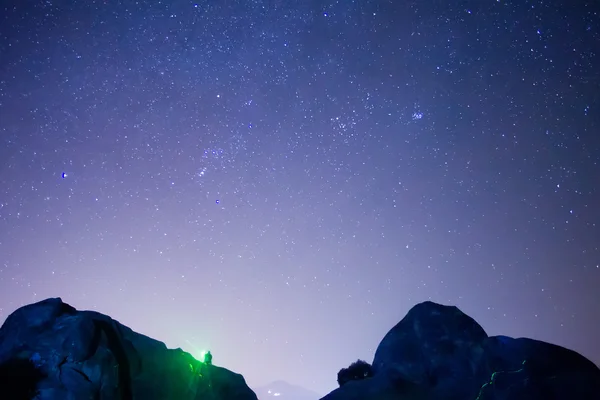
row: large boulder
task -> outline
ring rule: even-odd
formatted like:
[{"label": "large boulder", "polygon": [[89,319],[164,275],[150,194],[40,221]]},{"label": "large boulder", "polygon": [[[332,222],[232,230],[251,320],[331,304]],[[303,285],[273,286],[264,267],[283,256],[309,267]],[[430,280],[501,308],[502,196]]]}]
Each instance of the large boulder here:
[{"label": "large boulder", "polygon": [[414,306],[402,320],[388,332],[377,348],[372,365],[373,377],[348,383],[325,396],[322,400],[381,400],[388,399],[417,400],[570,400],[575,398],[600,399],[600,369],[593,363],[581,355],[565,348],[540,341],[523,338],[516,339],[504,336],[489,337],[479,324],[456,307],[426,302]]},{"label": "large boulder", "polygon": [[594,363],[576,352],[563,347],[527,338],[520,338],[516,339],[505,336],[494,336],[486,339],[483,344],[485,355],[485,363],[480,370],[490,376],[480,389],[479,396],[481,400],[493,399],[497,400],[558,399],[600,399],[600,371]]},{"label": "large boulder", "polygon": [[53,298],[22,307],[10,315],[0,329],[0,370],[5,375],[0,377],[0,398],[23,398],[14,393],[29,384],[32,378],[25,373],[16,371],[27,371],[27,366],[22,368],[23,362],[32,364],[38,391],[37,399],[52,400],[114,399],[123,400],[128,399],[229,400],[257,400],[256,394],[246,385],[243,376],[219,367],[202,363],[180,349],[167,349],[164,343],[135,332],[106,315],[90,311],[78,311],[58,298]]}]

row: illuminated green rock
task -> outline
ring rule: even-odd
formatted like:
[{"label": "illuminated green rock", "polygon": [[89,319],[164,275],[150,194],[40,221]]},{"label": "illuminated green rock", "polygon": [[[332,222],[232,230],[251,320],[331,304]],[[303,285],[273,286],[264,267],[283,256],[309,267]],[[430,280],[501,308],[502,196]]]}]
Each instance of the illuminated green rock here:
[{"label": "illuminated green rock", "polygon": [[[123,400],[139,399],[148,400],[178,399],[183,400],[256,400],[256,395],[246,384],[243,376],[217,366],[204,364],[180,349],[167,349],[165,344],[136,332],[105,315],[90,311],[78,311],[57,298],[46,300],[20,308],[10,315],[0,329],[0,399],[12,399],[31,398],[22,396],[34,384],[39,392],[39,399],[50,400],[114,399]],[[13,373],[13,365],[19,366],[22,373]],[[30,363],[36,370],[31,371]]]}]

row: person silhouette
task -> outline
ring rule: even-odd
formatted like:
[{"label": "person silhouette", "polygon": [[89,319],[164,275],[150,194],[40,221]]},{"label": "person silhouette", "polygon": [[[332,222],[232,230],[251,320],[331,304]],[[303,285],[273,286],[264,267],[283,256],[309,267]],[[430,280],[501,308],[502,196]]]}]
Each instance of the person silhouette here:
[{"label": "person silhouette", "polygon": [[212,355],[210,351],[207,351],[204,355],[204,363],[208,365],[212,365]]}]

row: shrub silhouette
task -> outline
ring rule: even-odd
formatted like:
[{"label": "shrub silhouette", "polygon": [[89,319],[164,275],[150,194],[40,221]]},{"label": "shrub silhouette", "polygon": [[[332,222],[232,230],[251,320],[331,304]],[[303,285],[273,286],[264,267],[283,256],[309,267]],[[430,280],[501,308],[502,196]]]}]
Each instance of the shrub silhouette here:
[{"label": "shrub silhouette", "polygon": [[29,359],[19,358],[14,357],[8,360],[0,365],[0,398],[14,400],[32,400],[38,393],[37,384],[47,376]]},{"label": "shrub silhouette", "polygon": [[348,368],[342,368],[338,373],[337,377],[337,381],[340,387],[350,381],[355,380],[361,380],[373,376],[373,373],[371,365],[365,361],[359,359],[355,362],[351,364]]}]

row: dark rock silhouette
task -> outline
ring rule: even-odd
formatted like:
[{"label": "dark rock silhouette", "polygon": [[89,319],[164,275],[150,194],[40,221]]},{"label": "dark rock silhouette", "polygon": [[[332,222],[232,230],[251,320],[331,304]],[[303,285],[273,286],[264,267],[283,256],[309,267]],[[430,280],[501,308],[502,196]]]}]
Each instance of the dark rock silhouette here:
[{"label": "dark rock silhouette", "polygon": [[10,315],[0,329],[0,399],[28,399],[33,397],[37,390],[39,399],[50,400],[109,399],[127,400],[132,399],[157,400],[162,399],[195,400],[206,399],[257,400],[256,394],[246,385],[243,376],[217,366],[204,364],[180,349],[167,349],[165,344],[135,332],[105,315],[90,311],[78,311],[58,298],[52,298],[20,308]]},{"label": "dark rock silhouette", "polygon": [[34,398],[39,392],[37,387],[41,380],[45,378],[44,373],[35,364],[32,360],[25,358],[14,357],[0,364],[0,395],[2,399],[19,400],[28,400]]},{"label": "dark rock silhouette", "polygon": [[351,380],[321,399],[326,400],[373,400],[377,399],[430,400],[547,400],[600,399],[600,369],[593,363],[581,355],[565,348],[544,342],[525,338],[516,339],[504,336],[488,336],[478,323],[455,307],[426,302],[414,306],[402,320],[388,332],[377,348],[372,365],[373,376],[360,380]]},{"label": "dark rock silhouette", "polygon": [[[372,365],[360,360],[341,370],[337,377],[341,387],[322,398],[326,400],[373,400],[377,399],[430,400],[544,400],[600,399],[600,369],[582,355],[562,347],[532,339],[489,336],[474,320],[455,307],[425,302],[413,307],[403,319],[389,331],[377,348]],[[226,369],[199,361],[180,349],[170,350],[162,343],[134,331],[105,315],[90,311],[78,311],[57,297],[20,308],[10,315],[0,329],[0,398],[16,400],[36,399],[53,400],[104,399],[257,400],[256,395],[247,386],[243,377]]]},{"label": "dark rock silhouette", "polygon": [[373,375],[372,366],[365,361],[361,360],[357,360],[357,361],[353,363],[347,368],[342,368],[338,373],[337,377],[337,381],[340,387],[352,380],[360,380],[374,376]]}]

